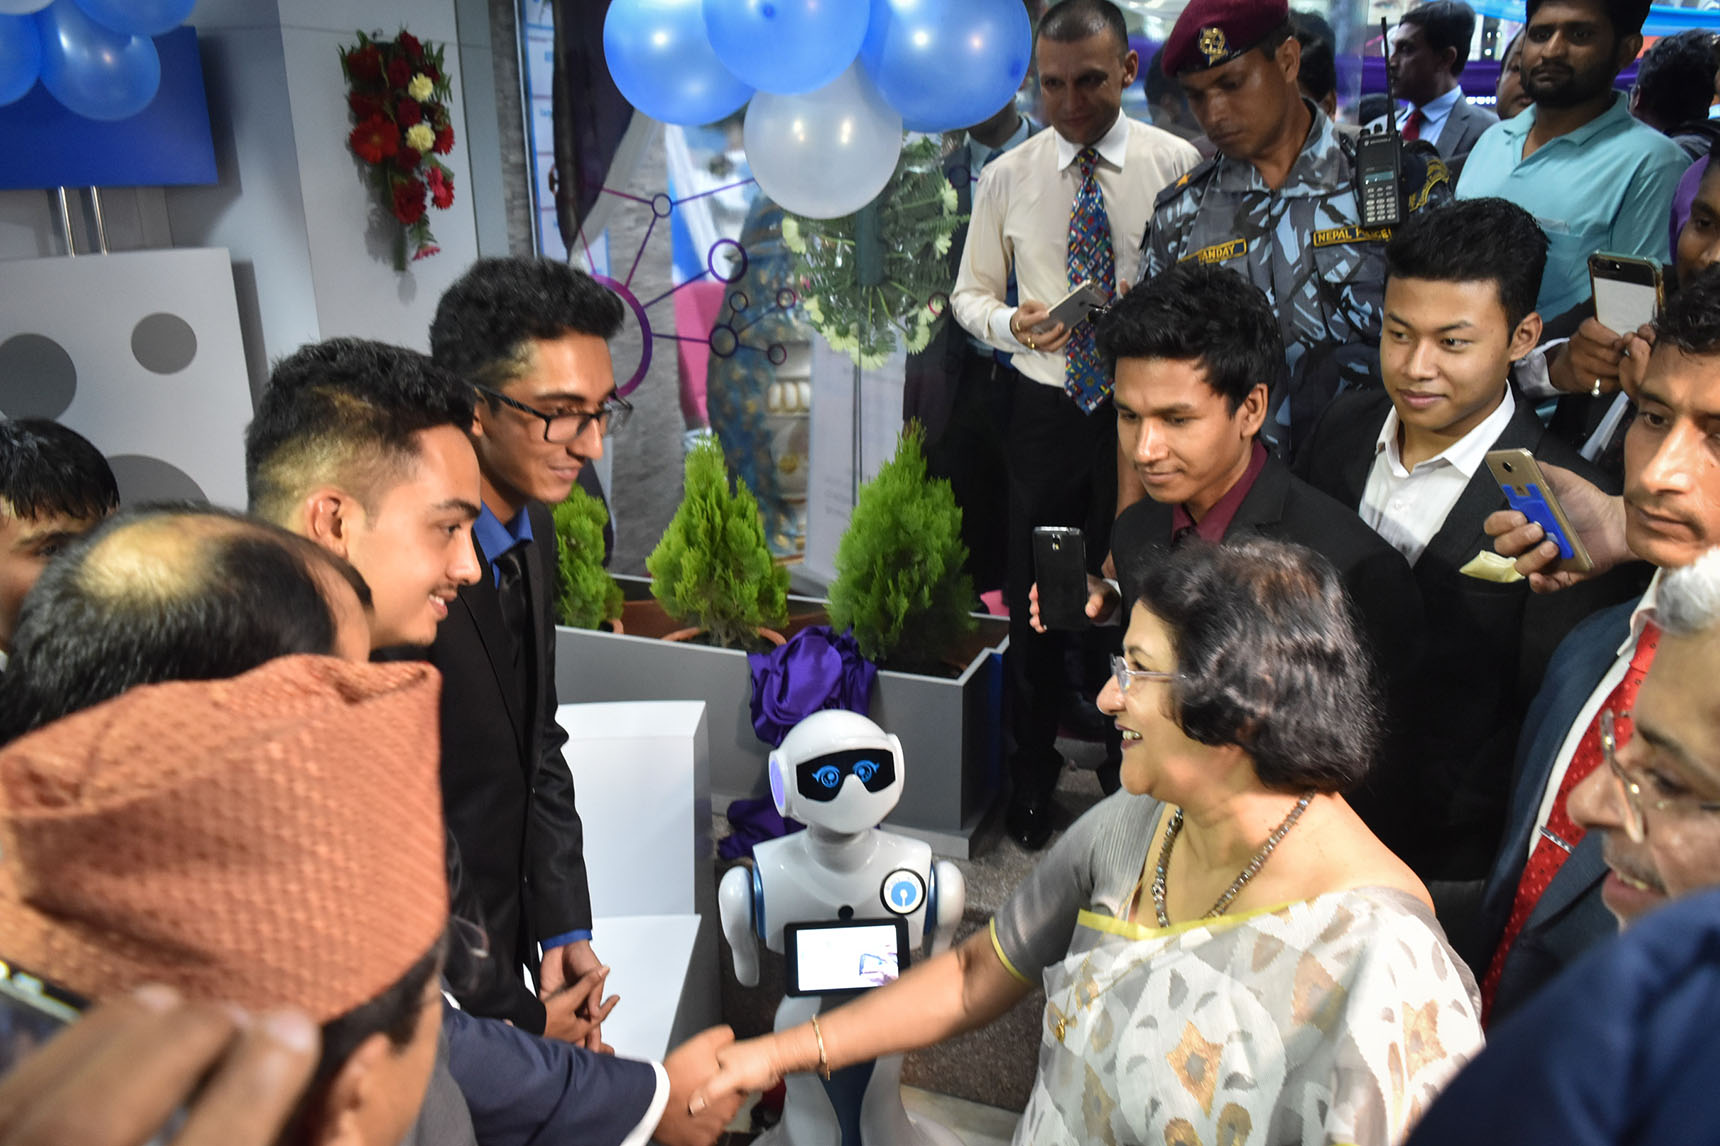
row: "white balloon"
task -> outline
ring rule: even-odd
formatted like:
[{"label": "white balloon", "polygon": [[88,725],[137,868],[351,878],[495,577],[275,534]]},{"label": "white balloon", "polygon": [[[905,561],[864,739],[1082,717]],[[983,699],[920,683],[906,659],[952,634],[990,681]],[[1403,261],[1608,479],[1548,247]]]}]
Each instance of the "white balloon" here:
[{"label": "white balloon", "polygon": [[870,203],[887,184],[897,165],[903,141],[901,116],[887,104],[856,62],[832,83],[808,93],[790,95],[756,92],[748,107],[743,133],[748,162],[761,190],[787,211],[810,218],[825,219],[849,215]]},{"label": "white balloon", "polygon": [[0,0],[0,14],[15,15],[27,15],[38,11],[48,6],[53,0]]}]

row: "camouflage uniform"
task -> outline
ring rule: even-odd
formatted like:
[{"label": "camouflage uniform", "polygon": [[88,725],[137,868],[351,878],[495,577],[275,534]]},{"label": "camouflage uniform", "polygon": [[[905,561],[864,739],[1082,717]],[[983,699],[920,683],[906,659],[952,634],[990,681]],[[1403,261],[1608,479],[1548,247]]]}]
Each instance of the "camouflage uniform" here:
[{"label": "camouflage uniform", "polygon": [[[1289,382],[1275,397],[1279,423],[1305,436],[1320,411],[1339,390],[1379,384],[1378,345],[1381,332],[1385,275],[1384,248],[1391,229],[1362,230],[1353,185],[1354,143],[1311,103],[1313,123],[1309,138],[1281,189],[1271,191],[1251,164],[1219,155],[1203,162],[1159,195],[1144,243],[1140,280],[1190,257],[1231,267],[1265,292],[1277,312],[1285,345]],[[1406,202],[1413,213],[1451,200],[1453,191],[1444,165],[1430,144],[1405,144],[1402,181]]]}]

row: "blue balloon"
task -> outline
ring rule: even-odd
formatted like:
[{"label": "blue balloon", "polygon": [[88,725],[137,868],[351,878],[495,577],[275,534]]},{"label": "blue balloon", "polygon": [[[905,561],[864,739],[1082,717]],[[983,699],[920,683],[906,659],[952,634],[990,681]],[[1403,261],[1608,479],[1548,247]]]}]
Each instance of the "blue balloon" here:
[{"label": "blue balloon", "polygon": [[160,62],[152,39],[119,34],[91,21],[71,0],[58,0],[35,16],[43,50],[41,80],[51,94],[73,113],[96,120],[121,120],[137,114],[153,100],[160,84]]},{"label": "blue balloon", "polygon": [[40,38],[33,19],[26,16],[0,15],[0,106],[12,103],[23,96],[33,87],[40,72],[42,52]]},{"label": "blue balloon", "polygon": [[188,18],[197,0],[75,0],[83,12],[99,24],[113,31],[136,36],[154,36],[163,34],[176,28]]},{"label": "blue balloon", "polygon": [[739,109],[752,96],[752,89],[727,70],[713,51],[705,28],[701,0],[614,0],[604,21],[604,49],[611,76],[623,96],[640,112],[666,123],[693,126],[717,121]]},{"label": "blue balloon", "polygon": [[983,122],[1012,100],[1028,70],[1032,49],[1032,27],[1022,0],[871,0],[869,25],[859,58],[882,95],[902,116],[907,130],[923,132],[953,131]]},{"label": "blue balloon", "polygon": [[703,0],[704,19],[712,48],[727,69],[755,89],[778,94],[801,94],[821,88],[836,79],[856,60],[870,18],[867,6],[854,0]]}]

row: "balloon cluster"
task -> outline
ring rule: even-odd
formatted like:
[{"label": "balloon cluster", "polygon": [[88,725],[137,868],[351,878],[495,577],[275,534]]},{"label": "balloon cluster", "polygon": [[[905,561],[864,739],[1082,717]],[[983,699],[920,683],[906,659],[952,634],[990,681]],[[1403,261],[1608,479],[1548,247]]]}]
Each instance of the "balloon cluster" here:
[{"label": "balloon cluster", "polygon": [[155,97],[161,78],[160,60],[151,37],[171,31],[188,17],[196,0],[0,0],[0,106],[14,102],[32,89],[38,78],[54,98],[75,114],[97,120],[124,120],[142,111]]},{"label": "balloon cluster", "polygon": [[604,48],[611,75],[622,93],[639,111],[670,124],[709,124],[747,105],[743,134],[749,162],[761,189],[788,211],[810,218],[833,218],[854,213],[878,195],[896,169],[904,130],[929,133],[961,129],[984,121],[1010,102],[1028,70],[1033,33],[1022,0],[613,0],[604,27]]}]

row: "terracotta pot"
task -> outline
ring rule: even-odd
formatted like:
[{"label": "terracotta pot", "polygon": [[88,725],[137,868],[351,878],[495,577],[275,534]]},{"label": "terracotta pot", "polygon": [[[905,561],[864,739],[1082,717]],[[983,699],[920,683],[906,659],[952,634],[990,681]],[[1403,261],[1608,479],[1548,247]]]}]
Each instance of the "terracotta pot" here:
[{"label": "terracotta pot", "polygon": [[[683,642],[692,640],[706,632],[702,627],[689,627],[673,631],[664,635],[661,639],[666,641]],[[756,630],[757,634],[774,646],[781,646],[786,643],[786,639],[780,632],[760,626]]]},{"label": "terracotta pot", "polygon": [[621,618],[619,617],[605,621],[599,626],[606,631],[615,634],[625,634],[625,629]]}]

